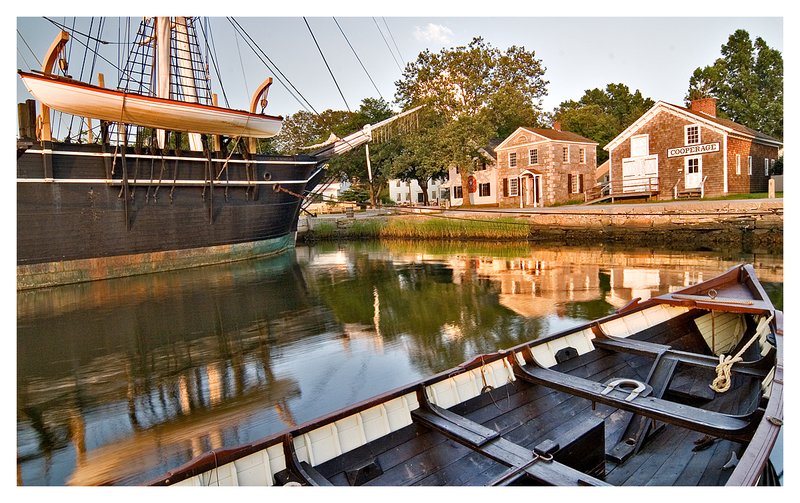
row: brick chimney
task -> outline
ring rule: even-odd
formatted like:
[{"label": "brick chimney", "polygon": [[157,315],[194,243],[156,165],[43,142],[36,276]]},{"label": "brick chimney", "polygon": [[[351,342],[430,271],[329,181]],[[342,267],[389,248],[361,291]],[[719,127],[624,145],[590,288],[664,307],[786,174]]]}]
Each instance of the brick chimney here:
[{"label": "brick chimney", "polygon": [[690,109],[695,112],[701,112],[716,118],[716,98],[707,97],[698,99],[692,101]]},{"label": "brick chimney", "polygon": [[561,126],[560,121],[554,121],[552,126],[552,130],[553,129],[557,131],[561,131]]}]

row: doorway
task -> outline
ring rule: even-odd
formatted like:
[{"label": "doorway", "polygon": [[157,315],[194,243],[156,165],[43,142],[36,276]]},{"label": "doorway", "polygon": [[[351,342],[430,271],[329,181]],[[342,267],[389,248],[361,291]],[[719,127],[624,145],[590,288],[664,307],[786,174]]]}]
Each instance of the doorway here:
[{"label": "doorway", "polygon": [[537,174],[526,174],[521,177],[522,195],[522,207],[539,207],[543,206],[542,201],[542,176]]}]

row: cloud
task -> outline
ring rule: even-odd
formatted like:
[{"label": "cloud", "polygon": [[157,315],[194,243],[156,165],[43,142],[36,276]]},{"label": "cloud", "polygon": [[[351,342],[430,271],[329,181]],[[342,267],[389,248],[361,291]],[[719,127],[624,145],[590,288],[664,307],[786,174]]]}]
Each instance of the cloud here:
[{"label": "cloud", "polygon": [[414,37],[418,40],[443,44],[447,44],[451,42],[451,38],[454,34],[453,31],[445,26],[429,23],[424,27],[416,26]]}]

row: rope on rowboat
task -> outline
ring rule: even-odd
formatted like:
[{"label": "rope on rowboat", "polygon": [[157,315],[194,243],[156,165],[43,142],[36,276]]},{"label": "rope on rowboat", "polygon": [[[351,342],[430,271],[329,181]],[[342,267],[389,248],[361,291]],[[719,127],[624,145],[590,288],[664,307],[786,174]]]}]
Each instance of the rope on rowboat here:
[{"label": "rope on rowboat", "polygon": [[484,386],[482,387],[481,392],[482,393],[493,390],[494,386],[488,384],[486,379],[485,372],[485,364],[483,355],[481,355],[481,361],[480,372],[482,380]]},{"label": "rope on rowboat", "polygon": [[770,315],[770,317],[762,320],[759,324],[754,334],[751,338],[740,350],[735,356],[720,354],[720,362],[716,368],[717,376],[709,386],[713,390],[720,393],[723,393],[729,390],[731,385],[731,369],[734,364],[743,360],[742,356],[747,349],[757,340],[762,336],[765,329],[768,329],[769,324],[774,315]]}]

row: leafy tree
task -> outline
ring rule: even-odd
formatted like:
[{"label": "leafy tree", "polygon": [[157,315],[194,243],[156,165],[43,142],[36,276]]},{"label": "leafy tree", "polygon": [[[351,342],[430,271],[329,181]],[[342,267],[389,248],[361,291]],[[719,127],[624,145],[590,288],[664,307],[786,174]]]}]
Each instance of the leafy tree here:
[{"label": "leafy tree", "polygon": [[[371,170],[367,169],[366,151],[367,147],[363,146],[330,160],[328,169],[331,174],[340,178],[346,178],[355,183],[367,183],[369,191],[371,204],[376,205],[376,195],[387,180],[384,172],[385,158],[387,154],[385,147],[379,144],[370,144],[369,149]],[[351,129],[339,137],[351,134],[361,129],[368,124],[375,124],[390,117],[394,114],[388,103],[382,99],[367,98],[362,101],[360,108],[354,113],[348,127]]]},{"label": "leafy tree", "polygon": [[[446,168],[453,165],[462,167],[462,184],[467,194],[466,182],[474,159],[479,156],[479,149],[487,145],[491,139],[501,135],[506,135],[521,125],[537,125],[542,114],[541,101],[546,94],[547,81],[543,79],[545,69],[532,51],[528,51],[523,47],[512,46],[504,52],[493,47],[478,36],[468,44],[434,53],[427,50],[418,55],[417,60],[407,65],[402,80],[397,82],[396,100],[404,108],[426,104],[426,112],[420,116],[420,129],[437,132],[427,137],[426,152],[408,153],[406,166],[416,166],[424,158]],[[406,144],[406,148],[422,148],[421,137]]]},{"label": "leafy tree", "polygon": [[[389,178],[398,179],[407,182],[416,180],[422,190],[423,196],[423,204],[429,205],[428,182],[432,179],[444,179],[447,174],[448,166],[442,157],[437,156],[438,147],[442,140],[440,128],[430,127],[416,130],[397,138],[394,142],[396,152],[388,169]],[[421,115],[426,116],[431,111],[423,111]],[[432,119],[428,118],[429,124]]]},{"label": "leafy tree", "polygon": [[358,117],[356,113],[329,109],[317,114],[301,110],[287,117],[284,121],[280,133],[274,139],[277,149],[285,154],[309,153],[303,148],[324,142],[333,134],[340,137],[353,132],[361,127],[357,125]]},{"label": "leafy tree", "polygon": [[[301,154],[310,152],[306,147],[322,143],[330,139],[331,135],[341,138],[360,130],[367,124],[374,124],[392,116],[393,112],[387,102],[382,99],[367,98],[362,101],[360,108],[354,112],[328,109],[319,114],[304,111],[300,111],[286,118],[280,134],[274,138],[272,144],[277,151],[286,154]],[[372,194],[379,192],[380,188],[387,181],[380,170],[382,157],[378,154],[378,163],[373,162],[371,183],[366,164],[366,148],[362,146],[343,155],[331,159],[328,164],[328,175],[337,179],[348,179],[355,183],[368,183]],[[371,161],[374,154],[371,147]]]},{"label": "leafy tree", "polygon": [[356,186],[354,186],[349,189],[341,193],[338,200],[345,201],[350,201],[354,202],[359,205],[364,205],[369,201],[370,197],[369,193],[363,188]]},{"label": "leafy tree", "polygon": [[653,99],[643,97],[639,89],[632,93],[629,88],[621,83],[607,85],[605,91],[598,88],[587,90],[579,101],[569,100],[561,103],[554,111],[554,118],[560,122],[563,130],[575,133],[598,142],[597,160],[601,163],[608,159],[608,153],[601,148],[608,143],[654,105]]},{"label": "leafy tree", "polygon": [[739,29],[729,36],[728,42],[721,47],[721,56],[712,65],[696,69],[691,76],[686,100],[687,106],[693,98],[712,97],[716,98],[718,115],[729,119],[779,139],[783,139],[783,59],[780,51],[770,48],[762,38],[757,37],[753,43],[747,30]]}]

